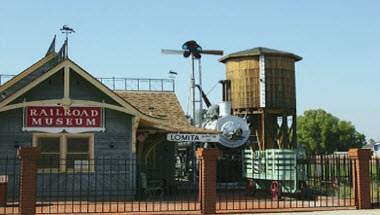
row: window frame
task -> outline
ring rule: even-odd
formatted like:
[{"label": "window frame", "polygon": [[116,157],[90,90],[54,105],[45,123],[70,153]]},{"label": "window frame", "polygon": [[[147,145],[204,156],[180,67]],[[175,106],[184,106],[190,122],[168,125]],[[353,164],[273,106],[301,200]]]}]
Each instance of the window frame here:
[{"label": "window frame", "polygon": [[[94,151],[94,134],[92,133],[71,134],[67,133],[59,133],[55,134],[51,133],[33,133],[32,147],[38,147],[38,140],[41,138],[60,138],[59,164],[59,168],[38,168],[39,173],[54,173],[75,172],[95,172]],[[89,165],[89,169],[83,170],[76,170],[73,168],[66,168],[67,154],[69,153],[67,152],[68,140],[70,138],[88,138],[88,145]]]}]

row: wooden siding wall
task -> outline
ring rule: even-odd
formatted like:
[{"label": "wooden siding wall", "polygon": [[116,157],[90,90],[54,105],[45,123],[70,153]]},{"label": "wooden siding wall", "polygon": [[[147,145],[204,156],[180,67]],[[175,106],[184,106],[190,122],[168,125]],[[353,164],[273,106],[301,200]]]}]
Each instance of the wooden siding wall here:
[{"label": "wooden siding wall", "polygon": [[232,59],[226,63],[227,70],[226,77],[227,75],[227,80],[231,80],[231,97],[232,107],[235,109],[246,108],[259,107],[260,103],[259,80],[259,66],[258,57],[250,57],[236,60]]},{"label": "wooden siding wall", "polygon": [[295,67],[294,61],[291,57],[277,56],[269,56],[265,58],[266,85],[266,103],[267,107],[271,108],[275,108],[292,109],[296,108],[295,80]]},{"label": "wooden siding wall", "polygon": [[73,99],[82,100],[88,100],[92,101],[103,102],[114,105],[120,105],[112,99],[110,98],[104,93],[100,91],[94,86],[85,79],[73,71],[71,69],[70,76],[70,85],[71,93],[70,97]]},{"label": "wooden siding wall", "polygon": [[[132,119],[130,115],[116,111],[110,110],[106,110],[105,116],[106,132],[95,132],[95,156],[122,156],[125,158],[131,158],[131,133]],[[14,145],[31,145],[32,137],[31,139],[32,132],[22,132],[22,109],[0,112],[0,157],[2,154],[3,150],[10,150],[15,153]],[[63,84],[58,84],[63,82],[63,75],[60,73],[57,74],[46,80],[16,100],[21,102],[25,99],[27,101],[31,101],[47,99],[59,99],[63,97]],[[113,102],[101,92],[82,80],[78,75],[72,75],[71,84],[71,97],[78,99],[85,99],[95,101],[108,101]],[[115,147],[112,149],[108,146],[112,143]],[[7,147],[8,145],[12,145],[12,147]]]},{"label": "wooden siding wall", "polygon": [[15,104],[23,102],[24,100],[28,101],[32,101],[45,100],[52,99],[63,98],[64,94],[63,95],[64,84],[62,80],[63,80],[63,69],[62,69],[48,79],[44,81],[34,88],[19,97],[10,103],[11,104]]}]

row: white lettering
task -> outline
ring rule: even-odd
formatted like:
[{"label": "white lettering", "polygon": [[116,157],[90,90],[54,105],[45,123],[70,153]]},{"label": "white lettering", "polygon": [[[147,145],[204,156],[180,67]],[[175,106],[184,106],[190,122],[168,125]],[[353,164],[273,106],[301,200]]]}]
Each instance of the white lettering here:
[{"label": "white lettering", "polygon": [[48,115],[45,109],[41,109],[41,111],[39,115],[40,116],[48,116]]},{"label": "white lettering", "polygon": [[58,126],[63,125],[63,118],[57,118],[56,121],[56,125]]},{"label": "white lettering", "polygon": [[80,115],[80,111],[76,109],[72,111],[72,115],[75,117],[79,117]]},{"label": "white lettering", "polygon": [[81,118],[75,118],[75,125],[82,125],[83,123],[83,119]]},{"label": "white lettering", "polygon": [[96,124],[96,119],[86,119],[86,126],[95,126]]},{"label": "white lettering", "polygon": [[94,117],[98,116],[99,115],[99,111],[97,110],[91,110],[91,116]]},{"label": "white lettering", "polygon": [[53,123],[53,119],[51,118],[46,118],[45,120],[45,124],[48,125],[52,125]]},{"label": "white lettering", "polygon": [[66,121],[66,125],[70,126],[71,125],[73,124],[73,119],[69,118],[67,118]]},{"label": "white lettering", "polygon": [[37,118],[32,118],[32,125],[41,125],[42,123],[42,122],[41,118],[35,119]]},{"label": "white lettering", "polygon": [[[102,123],[100,117],[102,113],[99,108],[83,107],[72,107],[68,109],[64,109],[63,107],[56,106],[58,107],[40,106],[42,107],[29,107],[26,113],[27,117],[28,126],[37,127],[95,127]],[[186,135],[182,138],[189,138]],[[177,138],[181,138],[181,136]]]},{"label": "white lettering", "polygon": [[37,110],[35,109],[31,109],[29,115],[30,113],[30,116],[34,117],[32,116],[37,116]]},{"label": "white lettering", "polygon": [[89,115],[86,110],[83,110],[83,112],[81,114],[82,117],[88,117]]},{"label": "white lettering", "polygon": [[219,137],[218,135],[204,134],[178,134],[170,133],[168,134],[167,135],[167,139],[168,141],[183,142],[217,142],[219,141]]},{"label": "white lettering", "polygon": [[71,114],[70,109],[64,109],[64,116],[71,116]]}]

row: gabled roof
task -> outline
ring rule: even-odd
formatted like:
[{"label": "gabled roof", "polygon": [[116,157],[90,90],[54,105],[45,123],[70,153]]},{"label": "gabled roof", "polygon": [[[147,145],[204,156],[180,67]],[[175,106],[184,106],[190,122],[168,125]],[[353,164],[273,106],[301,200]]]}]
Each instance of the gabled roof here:
[{"label": "gabled roof", "polygon": [[157,124],[157,120],[154,117],[146,115],[131,105],[126,101],[113,92],[113,91],[104,85],[86,71],[69,59],[59,59],[59,57],[56,53],[43,58],[37,63],[30,67],[26,70],[16,76],[1,86],[0,95],[0,107],[4,107],[18,97],[30,89],[31,89],[66,66],[68,66],[83,77],[101,91],[112,98],[123,107],[129,110],[129,114],[140,117],[144,118],[149,121],[155,122],[155,120]]},{"label": "gabled roof", "polygon": [[[55,53],[51,53],[40,60],[39,61],[4,84],[0,86],[0,94],[5,95],[0,97],[0,108],[4,107],[19,96],[36,86],[43,81],[65,67],[69,67],[88,81],[101,91],[112,98],[124,108],[128,113],[141,119],[140,123],[145,126],[172,132],[203,133],[209,133],[213,131],[193,127],[187,121],[175,94],[162,92],[129,92],[117,93],[113,91],[99,81],[89,73],[68,58],[63,59]],[[153,114],[150,114],[150,107],[153,106]]]},{"label": "gabled roof", "polygon": [[171,92],[133,91],[125,91],[121,92],[115,92],[120,96],[145,114],[150,115],[154,117],[159,117],[166,125],[165,127],[172,132],[185,132],[190,133],[194,132],[203,133],[213,133],[213,131],[200,128],[193,127],[186,118],[184,113],[178,100],[175,93]]},{"label": "gabled roof", "polygon": [[295,61],[299,61],[303,58],[299,56],[292,53],[278,50],[266,48],[264,47],[257,47],[255,48],[249,49],[233,53],[227,55],[218,60],[224,63],[228,60],[234,58],[246,57],[264,55],[279,55],[288,56],[294,58]]},{"label": "gabled roof", "polygon": [[0,102],[8,97],[34,80],[39,77],[44,73],[51,69],[57,65],[58,65],[58,61],[55,53],[50,53],[52,54],[47,55],[39,60],[34,64],[23,71],[2,85],[0,85],[0,91],[1,95],[0,98]]}]

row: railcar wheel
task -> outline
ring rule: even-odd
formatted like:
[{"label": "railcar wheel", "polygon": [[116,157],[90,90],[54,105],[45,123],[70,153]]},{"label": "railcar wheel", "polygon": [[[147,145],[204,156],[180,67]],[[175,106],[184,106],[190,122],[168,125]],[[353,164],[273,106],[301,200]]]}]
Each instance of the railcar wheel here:
[{"label": "railcar wheel", "polygon": [[280,199],[281,197],[281,190],[279,181],[272,181],[271,186],[271,192],[272,200],[274,200],[275,201]]},{"label": "railcar wheel", "polygon": [[250,196],[254,196],[256,193],[257,189],[255,181],[252,179],[248,179],[247,182],[247,195]]},{"label": "railcar wheel", "polygon": [[307,185],[305,181],[299,181],[299,197],[302,199],[306,199],[306,198],[308,194],[308,190]]}]

